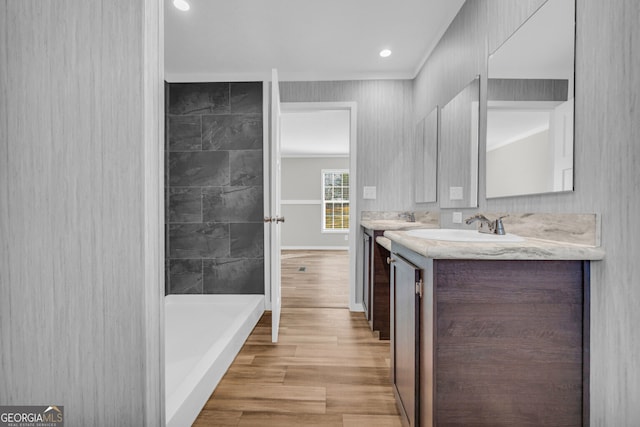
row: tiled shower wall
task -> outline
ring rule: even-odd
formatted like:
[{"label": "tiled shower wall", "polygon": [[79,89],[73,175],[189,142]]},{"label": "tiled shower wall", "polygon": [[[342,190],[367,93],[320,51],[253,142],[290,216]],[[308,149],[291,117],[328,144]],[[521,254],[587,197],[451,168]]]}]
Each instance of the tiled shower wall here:
[{"label": "tiled shower wall", "polygon": [[167,83],[168,105],[166,119],[166,225],[166,294],[264,294],[263,157],[263,107],[261,82],[237,83]]}]

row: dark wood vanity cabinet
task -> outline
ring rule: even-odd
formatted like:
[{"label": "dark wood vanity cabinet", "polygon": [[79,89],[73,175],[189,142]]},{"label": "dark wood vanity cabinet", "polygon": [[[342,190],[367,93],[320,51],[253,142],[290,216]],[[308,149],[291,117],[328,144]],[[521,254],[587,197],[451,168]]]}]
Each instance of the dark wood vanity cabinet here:
[{"label": "dark wood vanity cabinet", "polygon": [[400,255],[394,254],[391,264],[391,308],[393,320],[391,331],[391,373],[394,393],[403,422],[409,426],[415,426],[419,417],[420,377],[421,379],[419,362],[420,352],[420,325],[421,301],[420,288],[422,281],[422,269],[413,264]]},{"label": "dark wood vanity cabinet", "polygon": [[[430,260],[404,248],[394,246],[391,276],[391,368],[396,398],[405,426],[589,426],[589,261],[463,260]],[[415,370],[415,388],[408,375]]]},{"label": "dark wood vanity cabinet", "polygon": [[387,262],[390,252],[376,242],[376,238],[384,234],[384,230],[373,230],[364,228],[364,247],[363,252],[364,256],[363,269],[363,303],[366,315],[372,330],[378,331],[381,339],[389,340],[390,336],[390,308],[389,291],[390,293],[389,274],[390,268]]},{"label": "dark wood vanity cabinet", "polygon": [[363,306],[365,315],[367,320],[371,320],[371,291],[372,273],[371,275],[372,267],[372,252],[373,236],[365,229],[363,236]]}]

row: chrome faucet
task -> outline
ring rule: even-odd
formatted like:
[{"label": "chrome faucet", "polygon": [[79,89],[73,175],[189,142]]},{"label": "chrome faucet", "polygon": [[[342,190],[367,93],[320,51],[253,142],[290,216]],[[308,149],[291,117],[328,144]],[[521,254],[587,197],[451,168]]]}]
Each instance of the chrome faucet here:
[{"label": "chrome faucet", "polygon": [[414,212],[407,212],[409,211],[401,213],[398,216],[402,218],[406,218],[408,222],[415,222],[415,216]]},{"label": "chrome faucet", "polygon": [[490,220],[480,213],[470,217],[465,220],[465,224],[471,224],[476,221],[479,221],[478,231],[482,233],[503,235],[507,233],[505,233],[504,226],[502,220],[505,216],[500,217],[493,221]]}]

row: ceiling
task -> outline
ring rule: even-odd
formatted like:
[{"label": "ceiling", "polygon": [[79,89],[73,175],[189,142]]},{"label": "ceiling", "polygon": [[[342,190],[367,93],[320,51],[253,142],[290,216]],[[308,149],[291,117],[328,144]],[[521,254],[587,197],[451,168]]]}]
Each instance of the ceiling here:
[{"label": "ceiling", "polygon": [[281,114],[281,153],[283,157],[290,157],[349,156],[350,128],[350,113],[346,110],[316,110],[303,112],[289,112]]},{"label": "ceiling", "polygon": [[[165,79],[171,82],[209,81],[270,80],[270,70],[277,67],[281,81],[312,80],[389,79],[413,79],[423,63],[463,4],[464,0],[322,0],[187,0],[191,7],[189,11],[181,12],[172,5],[172,0],[165,0]],[[380,58],[379,53],[384,47],[394,52],[387,58]]]}]

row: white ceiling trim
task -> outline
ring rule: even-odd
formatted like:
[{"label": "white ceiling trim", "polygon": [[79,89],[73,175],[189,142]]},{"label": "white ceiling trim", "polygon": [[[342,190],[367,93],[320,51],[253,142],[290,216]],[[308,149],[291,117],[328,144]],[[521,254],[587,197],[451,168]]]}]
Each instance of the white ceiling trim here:
[{"label": "white ceiling trim", "polygon": [[446,32],[453,22],[453,21],[446,27],[441,29],[441,30],[437,35],[425,52],[422,58],[417,65],[413,73],[413,76],[409,79],[415,79],[420,71],[422,70],[426,63],[429,58],[435,49]]}]

